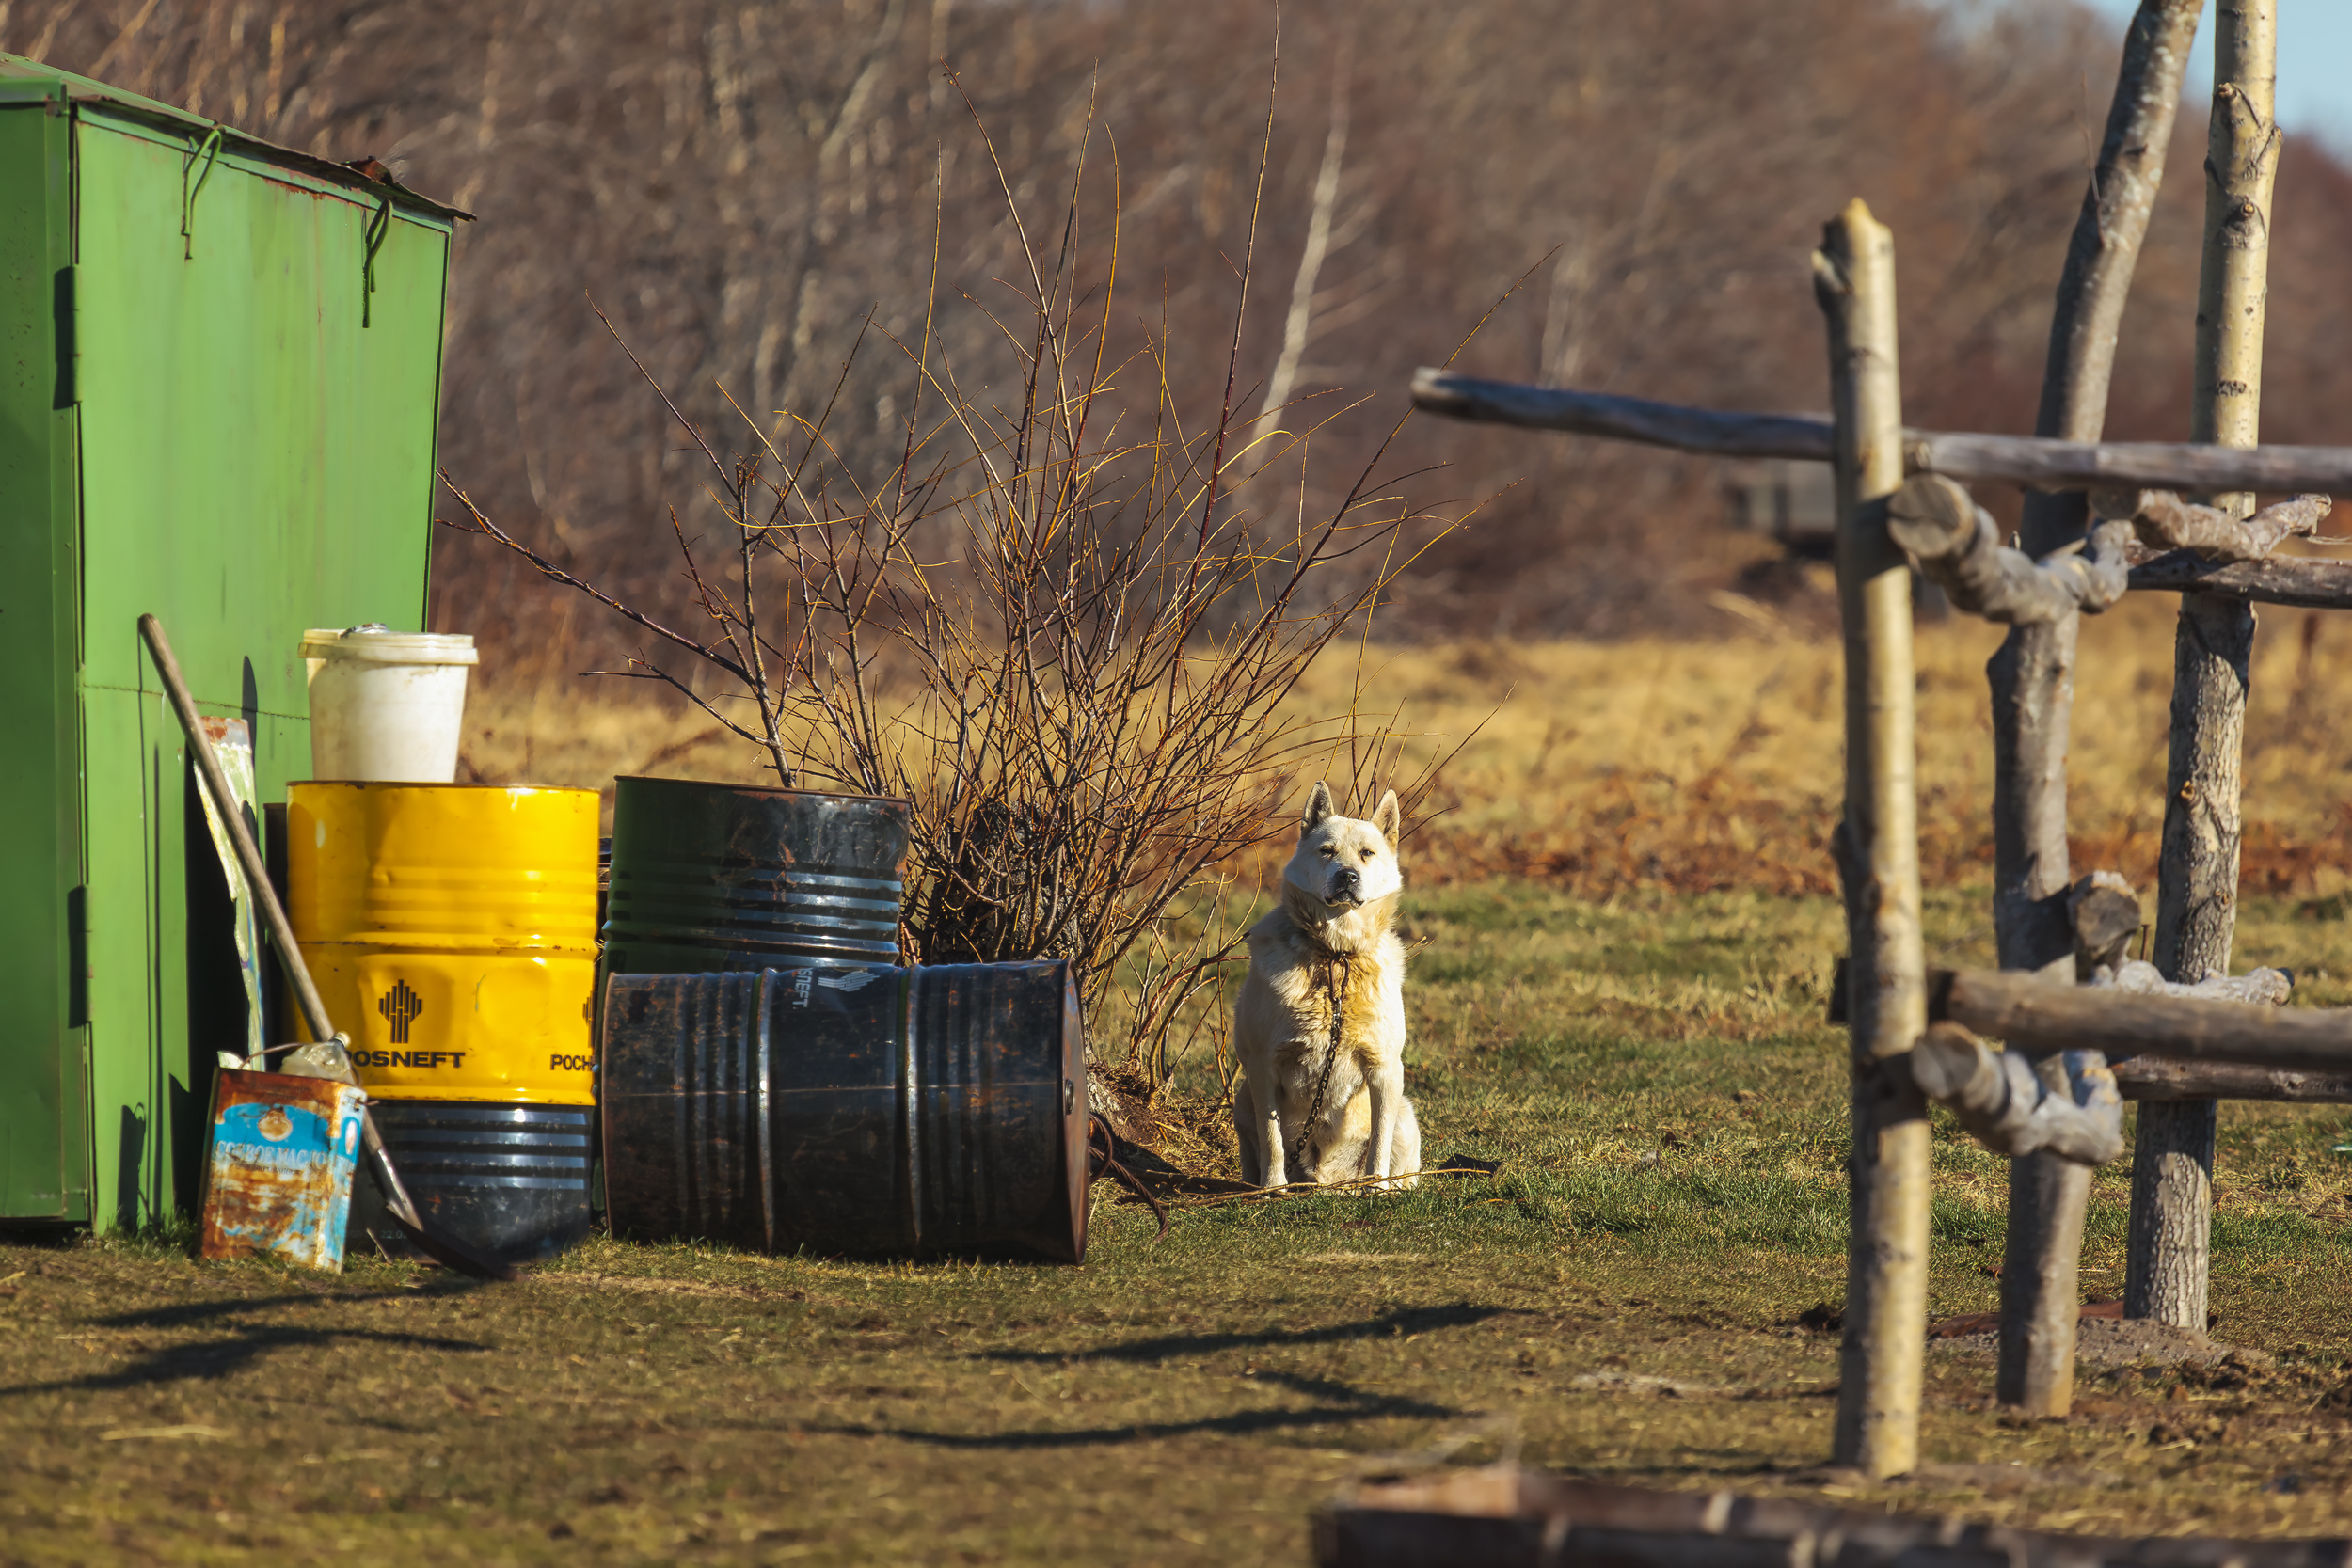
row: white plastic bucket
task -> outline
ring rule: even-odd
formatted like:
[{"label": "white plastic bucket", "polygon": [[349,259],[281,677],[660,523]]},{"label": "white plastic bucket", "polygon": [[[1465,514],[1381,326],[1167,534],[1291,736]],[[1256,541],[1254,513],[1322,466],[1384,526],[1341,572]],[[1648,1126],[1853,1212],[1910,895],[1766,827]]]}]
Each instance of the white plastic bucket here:
[{"label": "white plastic bucket", "polygon": [[313,780],[446,784],[455,779],[469,667],[479,662],[471,636],[393,632],[373,626],[346,630],[316,629],[305,632],[300,649],[308,663]]}]

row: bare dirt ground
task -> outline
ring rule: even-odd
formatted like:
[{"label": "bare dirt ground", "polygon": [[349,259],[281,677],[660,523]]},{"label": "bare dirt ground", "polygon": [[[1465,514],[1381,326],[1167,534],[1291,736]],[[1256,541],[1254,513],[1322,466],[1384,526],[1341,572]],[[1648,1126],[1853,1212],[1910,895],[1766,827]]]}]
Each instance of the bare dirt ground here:
[{"label": "bare dirt ground", "polygon": [[[1838,916],[1828,901],[1730,895],[1582,901],[1517,883],[1420,895],[1411,1081],[1431,1149],[1502,1160],[1498,1176],[1429,1180],[1410,1196],[1350,1196],[1183,1211],[1167,1239],[1103,1187],[1085,1265],[864,1263],[594,1242],[515,1285],[477,1287],[433,1271],[357,1259],[342,1277],[194,1261],[167,1240],[0,1245],[0,1560],[11,1562],[1306,1562],[1309,1512],[1351,1478],[1468,1436],[1453,1464],[1502,1457],[1665,1488],[1723,1485],[2100,1532],[2343,1533],[2352,1479],[2352,1317],[2343,1307],[2352,1189],[2340,1108],[2226,1106],[2217,1188],[2216,1338],[2262,1354],[2211,1363],[2088,1366],[2071,1421],[2016,1425],[1990,1406],[1990,1347],[1950,1343],[1931,1354],[1922,1478],[1879,1488],[1824,1474],[1837,1371],[1836,1338],[1798,1321],[1843,1294],[1843,1037],[1820,1019]],[[1931,1315],[1995,1306],[2004,1165],[1938,1124]],[[2293,963],[2311,1004],[2344,1004],[2352,926],[2249,899],[2240,961]],[[2126,1172],[2098,1175],[2084,1261],[2087,1296],[2121,1292]],[[1931,899],[1932,955],[1979,962],[1980,895]]]}]

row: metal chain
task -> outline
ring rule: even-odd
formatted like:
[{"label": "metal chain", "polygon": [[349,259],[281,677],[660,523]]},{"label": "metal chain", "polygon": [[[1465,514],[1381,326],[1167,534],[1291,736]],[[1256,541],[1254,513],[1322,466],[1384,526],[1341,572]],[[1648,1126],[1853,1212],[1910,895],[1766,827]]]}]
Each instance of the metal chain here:
[{"label": "metal chain", "polygon": [[1302,1125],[1307,1136],[1307,1159],[1311,1170],[1316,1155],[1316,1130],[1325,1103],[1330,1080],[1343,1041],[1344,1006],[1352,975],[1352,955],[1319,948],[1322,957],[1324,988],[1330,1006],[1327,1050],[1309,1113]]}]

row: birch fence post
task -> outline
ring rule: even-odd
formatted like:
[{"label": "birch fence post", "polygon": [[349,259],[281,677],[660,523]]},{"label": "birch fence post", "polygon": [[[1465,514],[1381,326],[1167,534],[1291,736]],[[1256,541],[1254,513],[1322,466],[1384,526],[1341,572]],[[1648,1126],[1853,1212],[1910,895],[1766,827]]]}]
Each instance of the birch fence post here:
[{"label": "birch fence post", "polygon": [[[2082,442],[2101,438],[2121,319],[2158,189],[2202,0],[2142,0],[2130,25],[2102,146],[2058,282],[2035,436]],[[2051,619],[2016,623],[1987,667],[1994,722],[1994,925],[1999,963],[2009,969],[2073,968],[2074,940],[2066,905],[2071,883],[2066,773],[2079,611],[2070,605]],[[2034,1416],[2063,1416],[2071,1409],[2081,1239],[2091,1178],[2090,1167],[2043,1150],[2011,1159],[1995,1398]],[[2084,492],[2027,491],[2019,543],[2038,560],[2084,540],[2087,515]],[[2052,1055],[2038,1069],[2053,1089],[2067,1089],[2065,1064]]]},{"label": "birch fence post", "polygon": [[1893,237],[1858,198],[1828,227],[1813,262],[1817,295],[1827,319],[1839,518],[1836,562],[1845,657],[1846,801],[1836,842],[1849,926],[1848,1007],[1851,1052],[1851,1238],[1834,1460],[1880,1479],[1915,1468],[1924,1354],[1931,1139],[1924,1099],[1910,1072],[1906,1054],[1924,1029],[1926,1005],[1917,859],[1912,613],[1908,566],[1886,531],[1886,500],[1903,481]]},{"label": "birch fence post", "polygon": [[[2274,119],[2275,0],[2235,0],[2216,8],[2214,101],[2208,138],[2205,227],[2197,323],[2191,435],[2194,441],[2246,449],[2257,445],[2271,196],[2280,140]],[[2250,604],[2184,593],[2176,631],[2175,673],[2153,958],[2167,978],[2192,982],[2227,973],[2232,944],[2239,869],[2243,730],[2255,619]],[[2201,1332],[2206,1323],[2216,1102],[2209,1100],[2142,1103],[2136,1131],[2125,1314]],[[2215,505],[2241,518],[2252,509],[2251,494],[2212,497]]]}]

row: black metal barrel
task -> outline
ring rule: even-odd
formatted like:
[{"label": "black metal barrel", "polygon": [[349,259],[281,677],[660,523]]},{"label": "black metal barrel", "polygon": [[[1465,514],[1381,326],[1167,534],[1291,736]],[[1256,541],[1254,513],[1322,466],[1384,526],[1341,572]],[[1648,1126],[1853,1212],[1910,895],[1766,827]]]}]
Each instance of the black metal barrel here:
[{"label": "black metal barrel", "polygon": [[914,968],[824,966],[744,974],[614,974],[607,981],[598,1066],[607,1212],[616,1237],[706,1239],[766,1251],[915,1257],[1019,1254],[1077,1263],[1085,1251],[1089,1194],[1082,1027],[1072,967],[1062,960]]},{"label": "black metal barrel", "polygon": [[[552,1258],[585,1237],[590,1225],[590,1174],[594,1112],[589,1106],[376,1100],[370,1108],[404,1185],[425,1220],[457,1239],[511,1263]],[[363,1231],[394,1256],[410,1255],[405,1237],[391,1220],[375,1180],[364,1164],[355,1177],[348,1235],[361,1247]]]},{"label": "black metal barrel", "polygon": [[912,807],[900,800],[630,776],[617,779],[603,941],[603,974],[731,972],[822,964],[894,963]]}]

